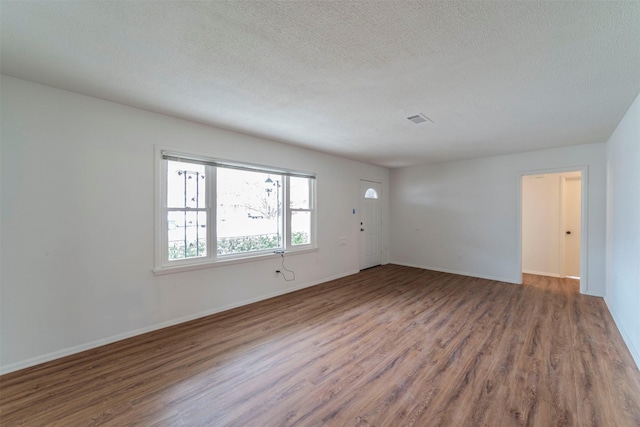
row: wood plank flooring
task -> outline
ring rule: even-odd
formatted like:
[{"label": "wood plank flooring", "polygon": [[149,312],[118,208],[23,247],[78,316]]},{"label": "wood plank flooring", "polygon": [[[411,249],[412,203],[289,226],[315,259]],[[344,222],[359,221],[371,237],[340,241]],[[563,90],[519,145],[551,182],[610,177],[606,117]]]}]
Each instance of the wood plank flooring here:
[{"label": "wood plank flooring", "polygon": [[640,426],[640,376],[601,298],[579,295],[576,281],[527,275],[522,286],[392,265],[388,265],[296,292],[133,338],[0,377],[0,425],[5,426],[121,426],[130,425],[153,426],[520,426]]}]

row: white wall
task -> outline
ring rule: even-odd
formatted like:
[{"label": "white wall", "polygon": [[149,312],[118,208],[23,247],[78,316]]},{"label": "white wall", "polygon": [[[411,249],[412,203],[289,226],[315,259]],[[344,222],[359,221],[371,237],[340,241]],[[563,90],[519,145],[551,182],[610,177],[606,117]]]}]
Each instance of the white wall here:
[{"label": "white wall", "polygon": [[[388,169],[369,165],[111,103],[3,76],[1,82],[1,264],[0,371],[7,372],[159,327],[356,272],[358,268],[359,215],[352,215],[352,208],[359,208],[359,178],[367,178],[384,183],[383,194],[388,194]],[[289,283],[274,274],[279,258],[155,277],[152,273],[154,263],[154,144],[205,153],[218,158],[233,159],[317,173],[319,251],[287,257],[287,267],[296,271],[297,281]],[[388,199],[383,199],[385,242],[388,242]],[[347,235],[347,246],[338,246],[338,239]]]},{"label": "white wall", "polygon": [[592,144],[471,160],[394,169],[391,173],[391,262],[515,283],[521,282],[520,212],[519,201],[521,175],[549,170],[577,169],[587,165],[589,174],[583,177],[589,189],[587,202],[588,214],[588,270],[585,293],[604,296],[605,264],[605,205],[606,197],[605,144]]},{"label": "white wall", "polygon": [[639,368],[640,366],[640,95],[631,106],[606,144],[607,150],[607,253],[606,302]]}]

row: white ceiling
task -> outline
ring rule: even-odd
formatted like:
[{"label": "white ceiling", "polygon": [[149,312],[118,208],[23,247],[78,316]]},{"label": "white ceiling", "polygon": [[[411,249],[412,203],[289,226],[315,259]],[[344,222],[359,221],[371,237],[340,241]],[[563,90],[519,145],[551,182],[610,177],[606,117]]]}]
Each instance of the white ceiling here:
[{"label": "white ceiling", "polygon": [[[7,75],[150,110],[384,166],[392,167],[486,156],[561,146],[606,141],[640,89],[640,1],[514,2],[339,1],[242,2],[14,1],[0,0],[1,72]],[[405,118],[420,112],[434,122],[417,126]]]}]

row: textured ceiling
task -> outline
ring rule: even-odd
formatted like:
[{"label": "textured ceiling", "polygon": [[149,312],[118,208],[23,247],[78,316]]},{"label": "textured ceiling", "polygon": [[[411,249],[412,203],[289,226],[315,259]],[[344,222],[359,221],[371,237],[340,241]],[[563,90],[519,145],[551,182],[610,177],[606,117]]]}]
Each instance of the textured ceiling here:
[{"label": "textured ceiling", "polygon": [[[605,142],[640,89],[640,1],[616,2],[476,2],[348,1],[260,2],[4,1],[0,1],[1,70],[3,74],[117,102],[388,167],[479,157],[568,145]],[[434,122],[417,126],[405,118],[420,112]]]}]

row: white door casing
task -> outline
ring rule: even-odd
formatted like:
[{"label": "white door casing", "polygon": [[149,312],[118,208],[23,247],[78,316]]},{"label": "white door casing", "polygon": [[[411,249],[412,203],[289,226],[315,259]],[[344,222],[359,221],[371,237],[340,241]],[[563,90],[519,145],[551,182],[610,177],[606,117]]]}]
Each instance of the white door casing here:
[{"label": "white door casing", "polygon": [[382,264],[382,230],[381,197],[382,193],[381,188],[381,184],[376,182],[361,180],[360,183],[360,268],[361,270]]},{"label": "white door casing", "polygon": [[[524,232],[523,227],[523,205],[524,195],[522,182],[524,178],[531,175],[552,174],[568,174],[572,175],[579,173],[581,185],[580,192],[580,253],[580,293],[588,295],[602,296],[600,290],[594,291],[591,288],[589,278],[589,241],[588,236],[589,212],[588,208],[589,202],[589,166],[577,166],[564,168],[544,169],[521,171],[517,173],[518,179],[521,185],[517,185],[517,204],[518,216],[520,219],[517,223],[517,239],[516,244],[518,251],[516,261],[517,269],[523,272],[523,236]],[[564,275],[563,269],[564,265],[564,260],[562,260],[560,274],[560,276]],[[564,226],[561,214],[560,221],[560,225]],[[561,229],[561,237],[566,230]],[[564,257],[564,250],[561,250],[562,257]],[[522,283],[522,278],[517,283]]]}]

